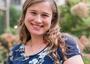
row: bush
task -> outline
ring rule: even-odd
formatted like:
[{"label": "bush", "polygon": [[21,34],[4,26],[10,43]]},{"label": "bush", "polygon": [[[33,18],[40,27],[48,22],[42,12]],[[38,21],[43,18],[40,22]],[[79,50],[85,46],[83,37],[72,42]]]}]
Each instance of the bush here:
[{"label": "bush", "polygon": [[83,51],[85,53],[90,53],[90,45],[87,45]]},{"label": "bush", "polygon": [[[5,30],[1,28],[4,28],[4,15],[2,14],[0,14],[0,33],[1,35],[4,31]],[[2,13],[1,11],[0,13]]]},{"label": "bush", "polygon": [[84,64],[90,64],[90,58],[84,57],[83,58]]},{"label": "bush", "polygon": [[10,27],[13,28],[14,28],[15,25],[17,25],[21,12],[20,9],[18,10],[13,6],[11,7],[10,8]]},{"label": "bush", "polygon": [[[6,23],[3,21],[5,21],[4,18],[4,13],[0,12],[1,13],[3,14],[0,14],[0,34],[1,34],[6,31],[9,30],[7,31],[15,33],[14,30],[15,32],[14,26],[17,25],[21,12],[20,8],[19,10],[17,9],[13,6],[11,7],[10,8],[10,29],[5,30],[5,27],[4,27]],[[3,28],[3,29],[2,30],[2,28]]]}]

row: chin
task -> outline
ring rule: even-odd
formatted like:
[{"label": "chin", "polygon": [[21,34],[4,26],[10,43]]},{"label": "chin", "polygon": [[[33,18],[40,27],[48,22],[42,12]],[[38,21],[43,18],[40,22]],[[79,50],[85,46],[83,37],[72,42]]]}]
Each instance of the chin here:
[{"label": "chin", "polygon": [[43,35],[45,33],[41,32],[30,32],[31,34],[36,35]]}]

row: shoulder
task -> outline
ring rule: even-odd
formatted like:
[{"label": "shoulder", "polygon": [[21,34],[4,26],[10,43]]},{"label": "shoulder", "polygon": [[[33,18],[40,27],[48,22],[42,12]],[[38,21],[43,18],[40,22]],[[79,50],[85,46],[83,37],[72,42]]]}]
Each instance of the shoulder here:
[{"label": "shoulder", "polygon": [[78,39],[74,36],[67,33],[65,33],[64,35],[63,33],[63,38],[67,46],[68,45],[72,45],[70,46],[76,45],[74,46],[78,45]]},{"label": "shoulder", "polygon": [[63,37],[65,41],[66,47],[67,45],[66,56],[69,58],[76,55],[80,55],[81,54],[80,49],[78,45],[78,39],[76,37],[66,33],[62,35],[64,36]]},{"label": "shoulder", "polygon": [[15,51],[21,48],[22,47],[22,43],[18,43],[20,44],[16,44],[9,50],[11,51]]},{"label": "shoulder", "polygon": [[7,64],[13,64],[13,61],[19,59],[17,60],[21,60],[19,58],[21,57],[21,53],[23,53],[23,46],[20,42],[20,44],[15,44],[10,50],[7,60]]},{"label": "shoulder", "polygon": [[21,56],[21,53],[23,53],[24,48],[23,44],[19,43],[21,44],[16,44],[12,47],[10,51],[9,56],[14,57],[14,58],[17,57]]}]

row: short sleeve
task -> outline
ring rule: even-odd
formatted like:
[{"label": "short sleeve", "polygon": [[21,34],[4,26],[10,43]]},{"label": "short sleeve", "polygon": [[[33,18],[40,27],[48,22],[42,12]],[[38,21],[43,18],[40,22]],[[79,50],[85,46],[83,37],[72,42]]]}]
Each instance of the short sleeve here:
[{"label": "short sleeve", "polygon": [[16,58],[19,48],[21,44],[16,44],[18,45],[14,45],[11,49],[8,56],[6,63],[7,64],[13,64],[14,58]]},{"label": "short sleeve", "polygon": [[64,39],[65,37],[65,42],[68,49],[67,48],[66,54],[67,58],[69,58],[76,55],[80,55],[81,51],[80,53],[80,49],[76,40],[75,37],[71,36],[65,36]]},{"label": "short sleeve", "polygon": [[11,49],[8,56],[6,63],[7,64],[14,64],[12,63],[13,57],[13,53],[12,49]]},{"label": "short sleeve", "polygon": [[6,64],[13,64],[10,58],[9,56],[6,62]]}]

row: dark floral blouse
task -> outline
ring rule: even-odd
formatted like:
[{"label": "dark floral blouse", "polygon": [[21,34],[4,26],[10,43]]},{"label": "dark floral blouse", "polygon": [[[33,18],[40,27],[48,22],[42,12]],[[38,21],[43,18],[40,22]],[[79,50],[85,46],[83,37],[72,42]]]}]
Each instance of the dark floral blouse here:
[{"label": "dark floral blouse", "polygon": [[[30,56],[25,56],[24,54],[24,50],[25,52],[24,47],[25,47],[24,44],[17,44],[19,45],[15,45],[12,49],[8,58],[7,64],[54,64],[54,61],[51,51],[48,50],[48,46],[44,48],[44,49],[39,52],[35,54]],[[68,54],[66,54],[68,58],[72,57],[73,56],[81,54],[80,53],[80,51],[77,44],[76,43],[75,39],[69,36],[68,37],[64,37],[65,39],[65,41],[67,45],[68,49],[66,53]],[[63,61],[63,56],[60,48],[58,48],[57,52],[59,57],[60,63],[61,64],[63,64],[64,60]]]}]

